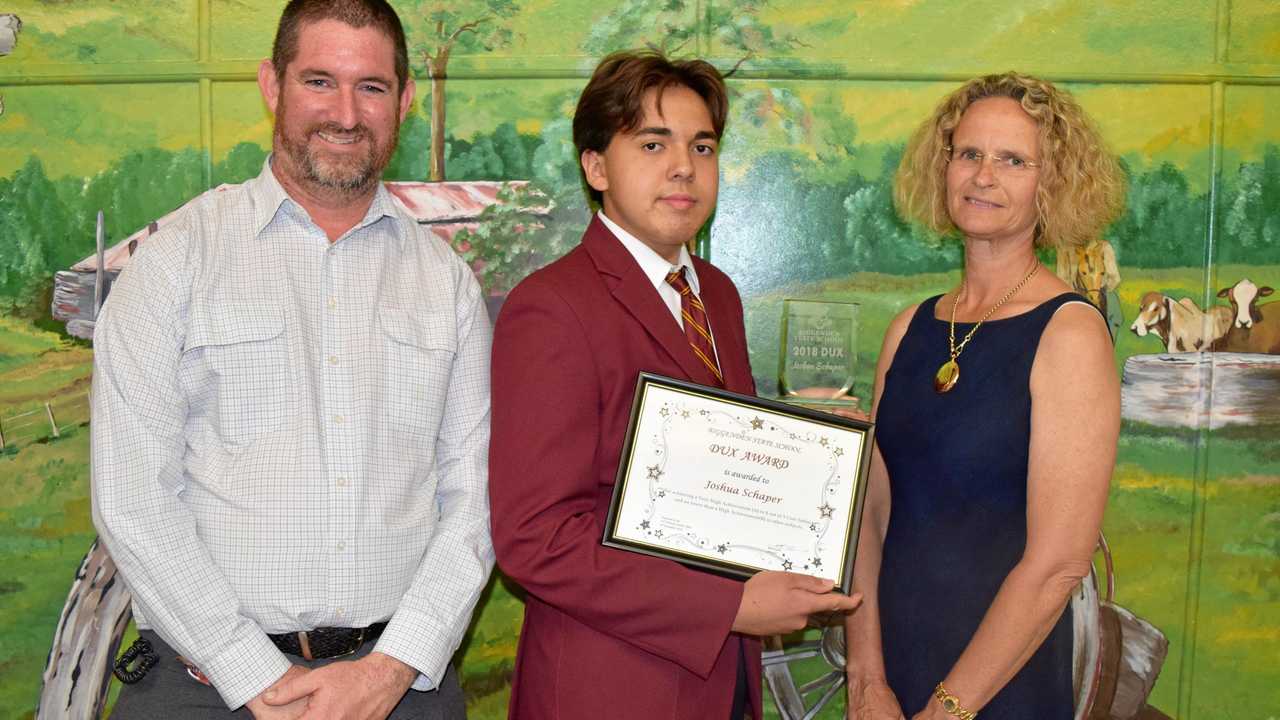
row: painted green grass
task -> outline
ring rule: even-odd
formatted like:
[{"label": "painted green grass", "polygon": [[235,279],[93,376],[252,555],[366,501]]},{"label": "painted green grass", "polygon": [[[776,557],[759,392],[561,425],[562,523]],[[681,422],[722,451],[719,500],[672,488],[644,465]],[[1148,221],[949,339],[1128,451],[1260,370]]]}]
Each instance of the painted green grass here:
[{"label": "painted green grass", "polygon": [[5,485],[0,503],[0,554],[4,559],[0,573],[0,717],[21,717],[32,710],[37,702],[41,675],[56,623],[80,560],[95,535],[90,523],[87,484],[88,433],[80,430],[52,443],[28,445],[15,454],[0,455],[0,473]]},{"label": "painted green grass", "polygon": [[[1153,696],[1154,704],[1170,714],[1177,706],[1178,672],[1194,683],[1191,712],[1181,707],[1184,717],[1266,718],[1280,708],[1280,671],[1273,662],[1280,633],[1280,513],[1280,463],[1274,455],[1274,440],[1214,438],[1211,452],[1222,458],[1204,486],[1205,526],[1199,594],[1199,612],[1191,629],[1186,613],[1188,553],[1190,549],[1190,519],[1193,508],[1193,482],[1177,459],[1190,457],[1190,446],[1184,441],[1154,434],[1141,434],[1126,427],[1105,524],[1116,560],[1117,600],[1163,629],[1171,641],[1170,655]],[[1195,629],[1194,666],[1181,666],[1189,634]]]},{"label": "painted green grass", "polygon": [[33,355],[58,347],[60,343],[59,337],[53,333],[39,331],[21,320],[5,316],[0,316],[0,372],[30,362]]},{"label": "painted green grass", "polygon": [[88,388],[88,382],[91,372],[92,352],[86,344],[35,327],[24,321],[9,316],[0,316],[0,419],[40,407],[46,401],[79,394]]}]

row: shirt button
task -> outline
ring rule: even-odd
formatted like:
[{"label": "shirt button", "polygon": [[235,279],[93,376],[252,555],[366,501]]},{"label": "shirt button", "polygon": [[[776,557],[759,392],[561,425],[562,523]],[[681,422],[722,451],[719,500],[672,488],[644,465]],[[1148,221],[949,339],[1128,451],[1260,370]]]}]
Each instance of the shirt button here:
[{"label": "shirt button", "polygon": [[340,607],[335,610],[335,615],[340,617],[340,616],[344,615],[344,608]]},{"label": "shirt button", "polygon": [[336,308],[337,304],[336,299],[332,297],[327,299],[327,308],[331,310]]},{"label": "shirt button", "polygon": [[333,422],[336,424],[342,424],[345,420],[344,416],[340,415],[335,415],[333,418]]},{"label": "shirt button", "polygon": [[330,365],[335,366],[339,364],[339,360],[338,356],[334,355],[330,355],[327,360]]},{"label": "shirt button", "polygon": [[338,487],[345,487],[347,484],[347,479],[344,477],[338,477],[336,483]]},{"label": "shirt button", "polygon": [[346,546],[344,541],[339,541],[337,544],[337,550],[340,551],[344,551]]}]

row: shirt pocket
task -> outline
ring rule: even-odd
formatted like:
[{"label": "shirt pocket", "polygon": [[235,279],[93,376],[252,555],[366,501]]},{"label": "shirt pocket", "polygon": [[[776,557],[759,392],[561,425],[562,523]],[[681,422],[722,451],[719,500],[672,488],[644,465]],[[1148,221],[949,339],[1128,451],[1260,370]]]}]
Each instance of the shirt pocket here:
[{"label": "shirt pocket", "polygon": [[381,381],[377,385],[381,392],[380,405],[385,411],[390,427],[413,436],[413,448],[421,450],[433,448],[447,395],[456,348],[456,322],[453,314],[418,310],[410,311],[401,307],[384,305],[378,308],[378,321],[385,359]]},{"label": "shirt pocket", "polygon": [[189,420],[202,421],[219,435],[225,445],[244,446],[279,428],[288,416],[291,399],[288,364],[289,358],[282,312],[265,304],[243,304],[222,302],[216,304],[206,313],[194,313],[189,324],[181,362],[182,383],[189,400]]}]

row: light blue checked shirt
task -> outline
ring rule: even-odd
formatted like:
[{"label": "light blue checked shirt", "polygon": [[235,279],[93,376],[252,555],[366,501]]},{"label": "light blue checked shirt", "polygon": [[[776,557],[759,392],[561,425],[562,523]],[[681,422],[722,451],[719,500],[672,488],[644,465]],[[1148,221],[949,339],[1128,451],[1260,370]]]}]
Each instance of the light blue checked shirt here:
[{"label": "light blue checked shirt", "polygon": [[145,243],[113,286],[96,325],[92,424],[93,518],[134,597],[135,616],[203,670],[231,709],[246,703],[282,675],[290,664],[265,635],[330,626],[359,627],[390,620],[375,648],[422,672],[415,689],[433,688],[458,645],[493,564],[486,491],[491,330],[480,289],[469,268],[445,243],[420,228],[381,186],[364,220],[332,244],[274,178],[268,162],[260,176],[244,184],[201,196]]}]

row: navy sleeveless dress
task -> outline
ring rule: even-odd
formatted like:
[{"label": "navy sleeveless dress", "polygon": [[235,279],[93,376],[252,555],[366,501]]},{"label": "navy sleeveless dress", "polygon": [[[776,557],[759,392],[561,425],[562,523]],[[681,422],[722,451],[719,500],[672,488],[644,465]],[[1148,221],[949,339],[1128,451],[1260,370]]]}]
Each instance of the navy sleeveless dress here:
[{"label": "navy sleeveless dress", "polygon": [[[1026,543],[1027,475],[1031,414],[1030,375],[1041,334],[1058,307],[1083,297],[1066,292],[1023,314],[984,323],[958,359],[961,375],[952,391],[939,395],[932,384],[936,371],[948,358],[948,322],[934,317],[939,296],[921,302],[900,344],[886,378],[877,418],[876,438],[888,469],[892,504],[878,587],[886,677],[908,718],[931,702],[935,685],[943,680],[973,636],[1006,576],[1020,559]],[[983,720],[1010,719],[1071,720],[1073,712],[1072,669],[1072,619],[1068,608],[1028,664],[978,713]],[[956,323],[957,344],[974,324]]]}]

